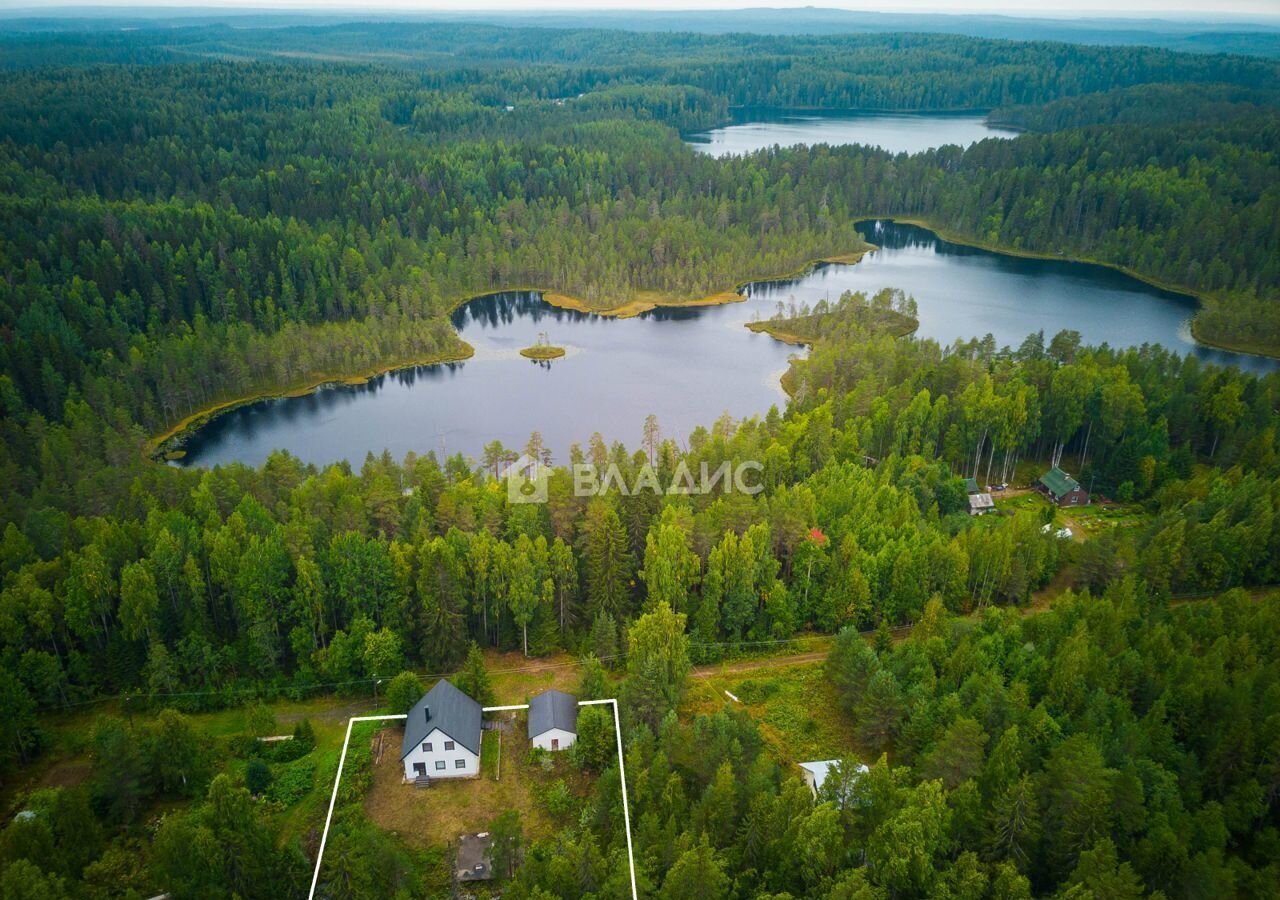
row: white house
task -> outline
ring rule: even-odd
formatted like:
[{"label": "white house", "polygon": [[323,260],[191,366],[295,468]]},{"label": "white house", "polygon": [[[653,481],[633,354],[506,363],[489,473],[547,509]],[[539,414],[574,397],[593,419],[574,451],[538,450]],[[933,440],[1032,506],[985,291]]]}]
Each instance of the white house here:
[{"label": "white house", "polygon": [[563,750],[575,743],[577,738],[576,725],[579,708],[575,696],[555,690],[549,690],[531,698],[528,715],[528,731],[531,745],[550,751]]},{"label": "white house", "polygon": [[[839,764],[841,760],[830,760],[806,762],[799,763],[804,781],[816,798],[827,778],[831,769]],[[859,764],[856,771],[860,775],[868,771],[868,766]]]},{"label": "white house", "polygon": [[479,773],[482,713],[481,705],[446,680],[442,679],[412,707],[406,720],[401,758],[406,780],[413,781],[423,776],[430,778],[478,777]]}]

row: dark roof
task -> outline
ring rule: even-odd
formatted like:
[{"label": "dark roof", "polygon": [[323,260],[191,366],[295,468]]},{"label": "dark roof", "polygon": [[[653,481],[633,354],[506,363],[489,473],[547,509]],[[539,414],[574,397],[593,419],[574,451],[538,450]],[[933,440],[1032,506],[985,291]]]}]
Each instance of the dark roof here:
[{"label": "dark roof", "polygon": [[477,755],[480,751],[482,712],[480,704],[457,688],[446,679],[442,679],[410,709],[407,717],[401,756],[402,760],[415,747],[421,744],[433,730],[438,729],[451,739]]},{"label": "dark roof", "polygon": [[575,696],[556,690],[549,690],[531,698],[528,716],[528,732],[531,739],[556,727],[576,735],[576,723],[579,709]]},{"label": "dark roof", "polygon": [[1055,466],[1039,478],[1040,483],[1054,495],[1061,497],[1081,487],[1076,480],[1059,468]]},{"label": "dark roof", "polygon": [[967,493],[972,494],[981,492],[975,477],[970,477],[965,479]]}]

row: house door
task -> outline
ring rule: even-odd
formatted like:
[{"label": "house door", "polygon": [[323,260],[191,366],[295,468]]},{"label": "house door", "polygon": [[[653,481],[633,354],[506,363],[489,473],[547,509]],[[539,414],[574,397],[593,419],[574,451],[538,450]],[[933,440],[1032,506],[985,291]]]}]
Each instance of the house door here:
[{"label": "house door", "polygon": [[426,775],[426,770],[425,763],[414,763],[413,766],[415,776],[422,776]]},{"label": "house door", "polygon": [[557,751],[560,749],[559,744],[559,739],[552,738],[551,743],[551,751]]}]

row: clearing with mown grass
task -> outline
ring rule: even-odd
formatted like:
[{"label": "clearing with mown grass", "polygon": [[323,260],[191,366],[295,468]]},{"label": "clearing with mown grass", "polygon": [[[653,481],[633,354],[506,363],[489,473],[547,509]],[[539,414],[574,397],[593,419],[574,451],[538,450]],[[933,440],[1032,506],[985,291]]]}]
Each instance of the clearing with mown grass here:
[{"label": "clearing with mown grass", "polygon": [[547,799],[558,781],[564,780],[566,788],[585,796],[590,785],[563,755],[551,758],[548,765],[532,760],[523,715],[504,714],[499,728],[482,732],[481,776],[467,779],[434,779],[429,788],[421,789],[404,783],[399,757],[402,729],[394,726],[381,729],[384,750],[381,761],[374,765],[372,778],[362,806],[371,821],[413,849],[455,845],[460,834],[487,831],[499,814],[512,808],[519,813],[526,836],[530,841],[549,837],[560,823],[549,809]]}]

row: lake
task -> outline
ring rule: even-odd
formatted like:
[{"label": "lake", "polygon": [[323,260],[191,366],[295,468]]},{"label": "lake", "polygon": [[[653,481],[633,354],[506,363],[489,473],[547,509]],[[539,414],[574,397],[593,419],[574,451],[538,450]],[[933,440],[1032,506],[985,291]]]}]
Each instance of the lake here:
[{"label": "lake", "polygon": [[[1114,270],[1086,264],[1015,257],[949,243],[922,228],[886,222],[864,222],[858,230],[881,249],[854,265],[825,265],[798,279],[750,285],[746,302],[686,309],[660,309],[626,320],[556,309],[542,302],[537,293],[513,292],[478,298],[457,309],[452,320],[463,337],[477,349],[475,357],[463,363],[399,370],[357,386],[334,385],[303,397],[275,399],[241,407],[213,420],[188,440],[182,465],[209,465],[234,461],[260,464],[274,448],[283,448],[316,465],[346,459],[358,466],[368,451],[462,453],[478,458],[484,445],[495,438],[518,450],[537,429],[562,463],[572,442],[586,443],[593,431],[637,449],[645,416],[655,412],[665,434],[683,441],[696,425],[710,426],[723,412],[740,419],[786,403],[778,381],[794,349],[742,327],[757,314],[766,319],[780,302],[836,299],[845,289],[873,293],[883,287],[900,287],[917,299],[921,335],[945,343],[991,333],[1000,345],[1018,346],[1027,334],[1043,329],[1047,339],[1065,327],[1080,331],[1086,342],[1123,346],[1155,343],[1214,362],[1261,372],[1274,370],[1276,361],[1195,346],[1186,324],[1196,305],[1191,298],[1153,288]],[[565,358],[540,365],[517,354],[543,335],[569,352]]]},{"label": "lake", "polygon": [[893,153],[913,153],[948,144],[966,146],[988,137],[1014,137],[1018,131],[988,125],[984,114],[833,112],[772,111],[744,108],[731,110],[733,124],[686,136],[686,142],[696,150],[712,155],[743,154],[770,147],[821,144],[837,145],[857,143],[880,147]]}]

